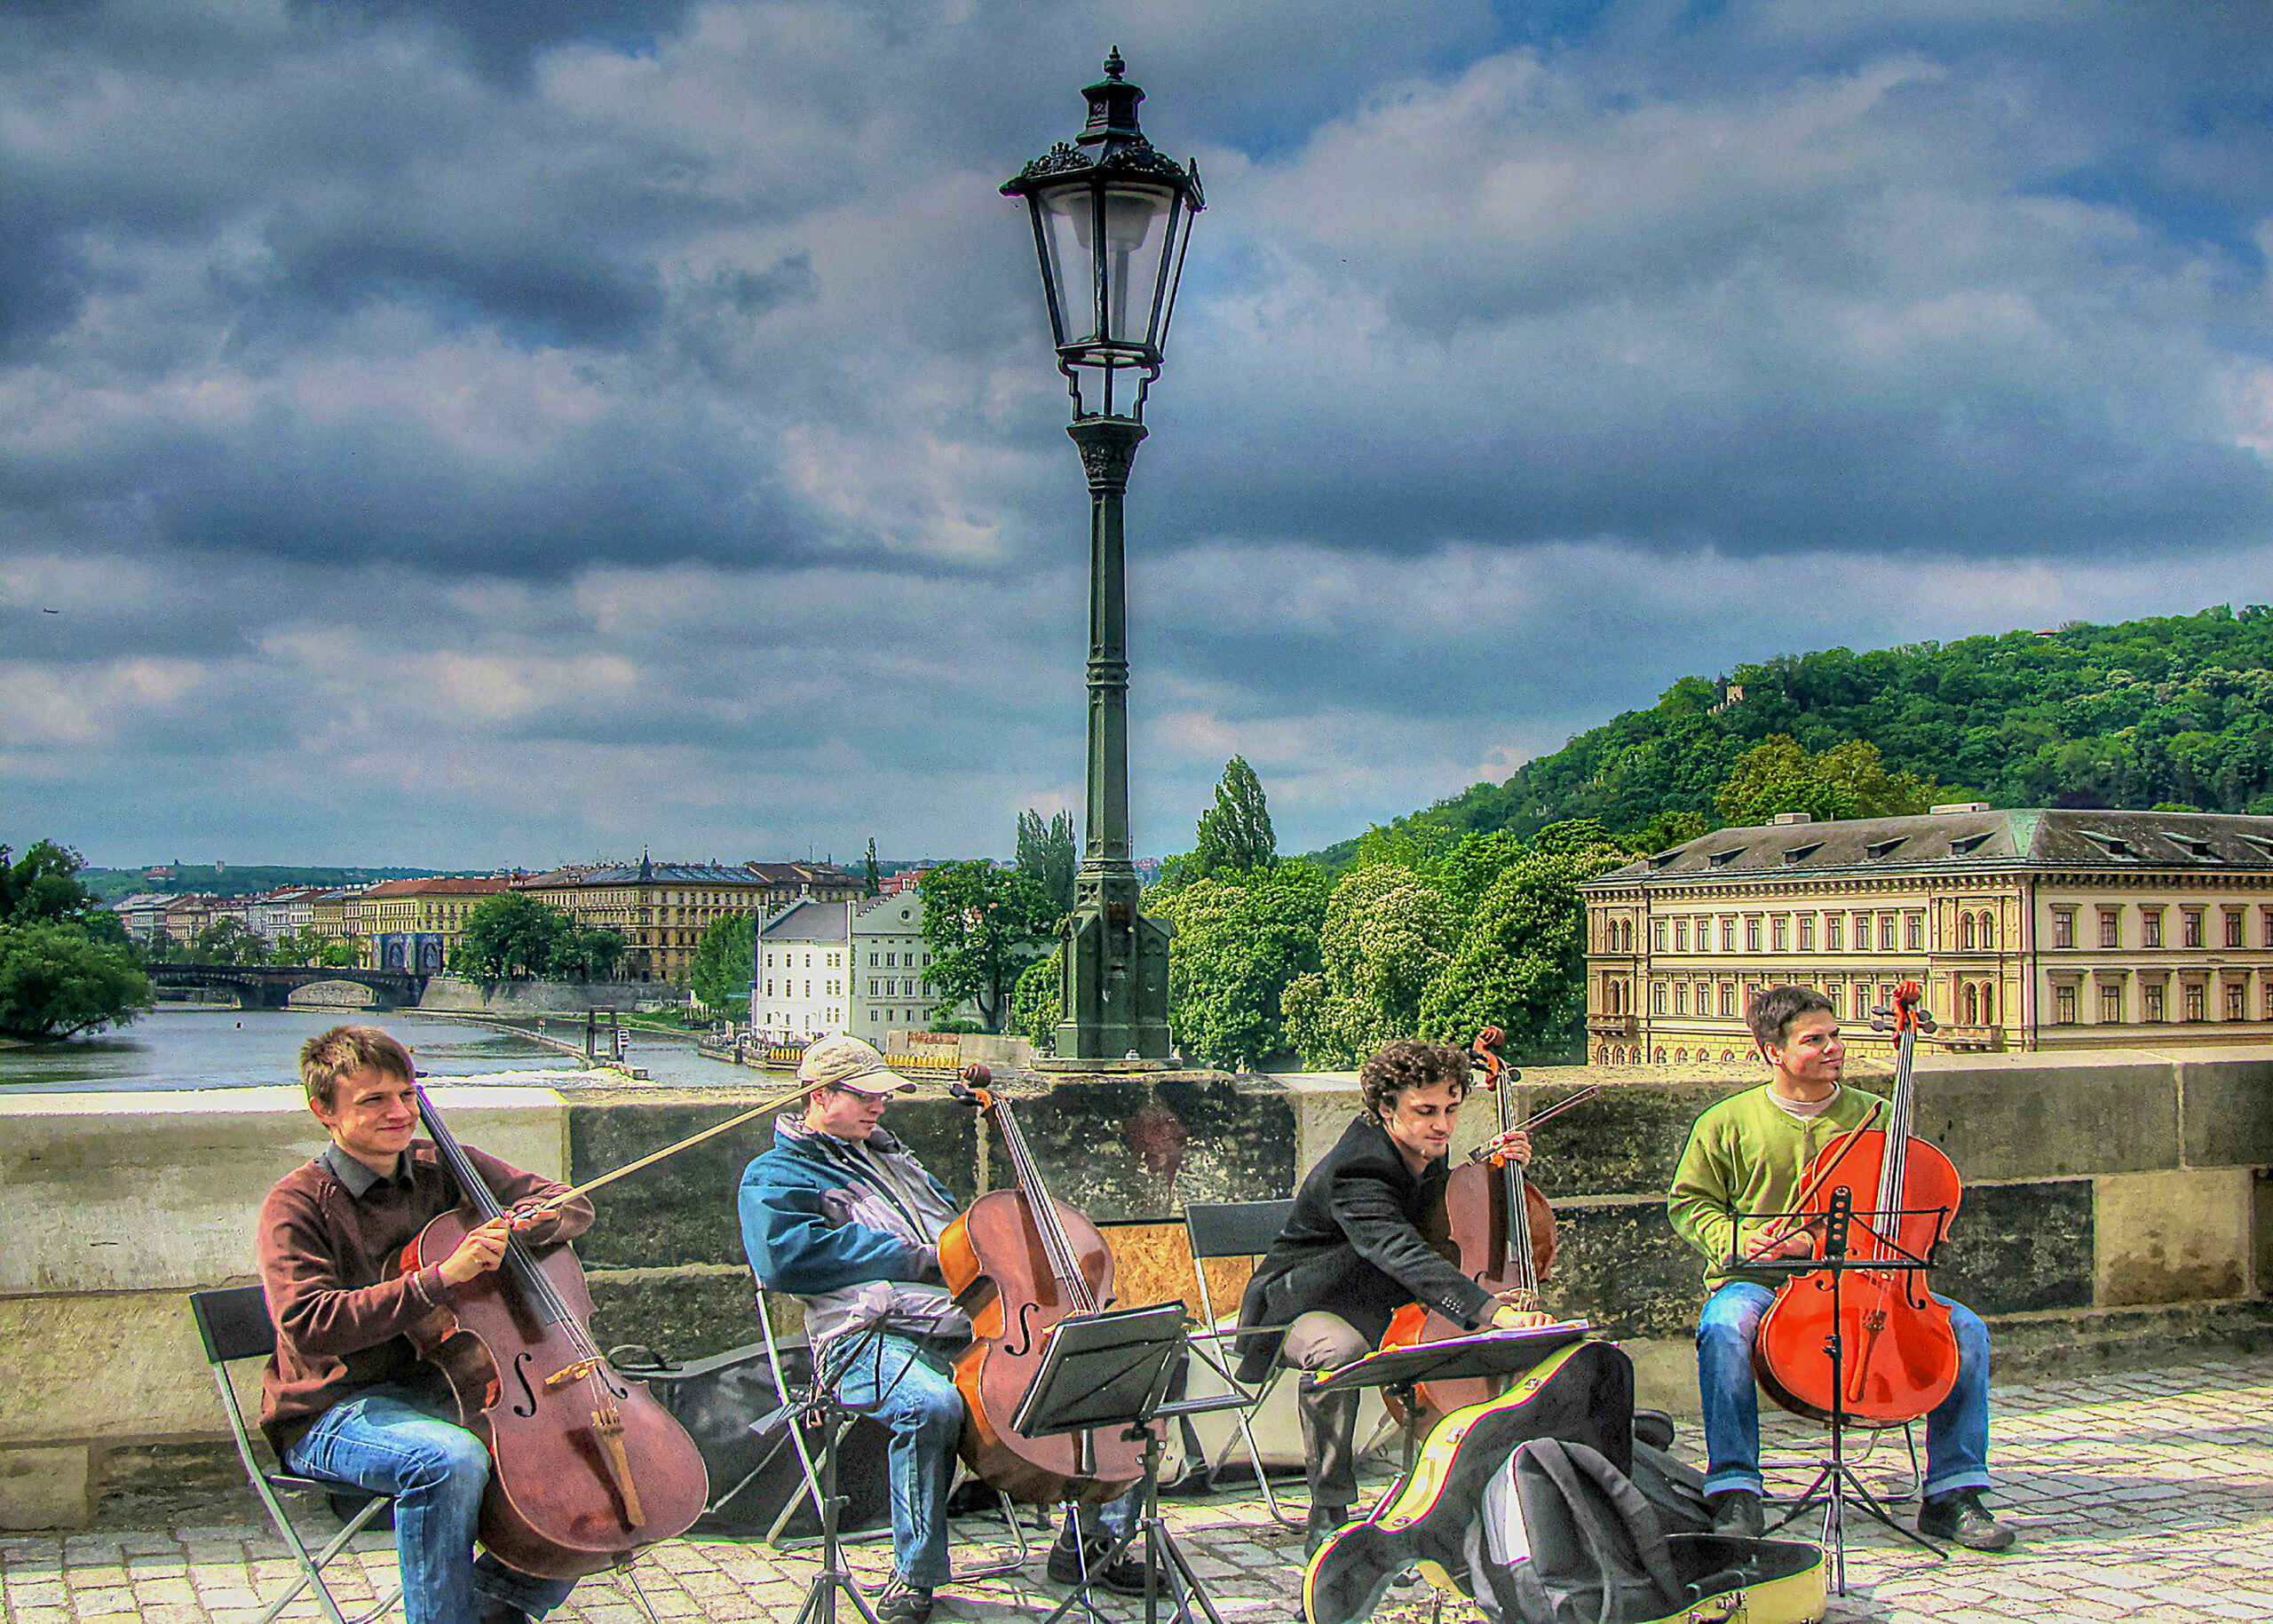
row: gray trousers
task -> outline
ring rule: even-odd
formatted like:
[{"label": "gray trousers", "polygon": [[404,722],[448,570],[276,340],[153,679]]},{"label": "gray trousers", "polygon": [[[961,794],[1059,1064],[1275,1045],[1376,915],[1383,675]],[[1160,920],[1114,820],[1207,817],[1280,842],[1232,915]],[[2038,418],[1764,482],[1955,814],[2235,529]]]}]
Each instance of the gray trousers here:
[{"label": "gray trousers", "polygon": [[[1324,1396],[1304,1391],[1297,1401],[1304,1442],[1307,1485],[1313,1506],[1351,1507],[1358,1501],[1355,1433],[1359,1395],[1355,1390]],[[1368,1336],[1336,1313],[1314,1309],[1298,1315],[1287,1332],[1278,1362],[1300,1372],[1336,1368],[1374,1351],[1378,1336]]]}]

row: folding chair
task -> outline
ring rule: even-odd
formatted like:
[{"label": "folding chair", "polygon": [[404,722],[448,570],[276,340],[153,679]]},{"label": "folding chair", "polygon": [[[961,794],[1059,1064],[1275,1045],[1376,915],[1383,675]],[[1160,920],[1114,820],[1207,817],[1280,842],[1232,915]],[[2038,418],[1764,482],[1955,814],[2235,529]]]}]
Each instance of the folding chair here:
[{"label": "folding chair", "polygon": [[[1208,1259],[1257,1258],[1268,1250],[1285,1226],[1295,1202],[1291,1198],[1248,1202],[1197,1202],[1185,1205],[1184,1214],[1201,1316],[1210,1329],[1224,1329],[1232,1321],[1220,1315],[1212,1300],[1205,1264]],[[1203,1455],[1202,1476],[1212,1484],[1234,1440],[1242,1441],[1271,1517],[1287,1527],[1303,1527],[1306,1517],[1282,1506],[1274,1491],[1246,1410],[1232,1411],[1237,1430],[1226,1434],[1213,1456]],[[1287,1373],[1284,1367],[1274,1367],[1256,1391],[1260,1402]]]},{"label": "folding chair", "polygon": [[[274,1351],[275,1333],[260,1286],[194,1291],[189,1305],[221,1398],[224,1414],[251,1485],[302,1572],[264,1611],[258,1624],[270,1624],[303,1591],[312,1588],[332,1624],[370,1624],[394,1605],[400,1595],[399,1585],[352,1620],[345,1616],[322,1578],[323,1570],[347,1548],[353,1537],[391,1504],[391,1497],[330,1479],[306,1477],[263,1465],[232,1382],[229,1366],[242,1359],[265,1359]],[[340,1508],[352,1507],[339,1531],[313,1557],[280,1500],[280,1493],[324,1493]]]},{"label": "folding chair", "polygon": [[[788,1497],[764,1537],[776,1549],[789,1549],[815,1542],[811,1537],[784,1537],[784,1531],[802,1501],[812,1508],[816,1522],[820,1518],[822,1493],[819,1467],[801,1424],[794,1413],[784,1418],[803,1477],[804,1493]],[[773,1300],[790,1294],[776,1293],[760,1282],[756,1290],[756,1311],[766,1356],[777,1393],[785,1409],[797,1408],[802,1384],[791,1382],[772,1311]],[[1010,1497],[998,1494],[1003,1517],[1014,1542],[1015,1555],[951,1572],[950,1583],[1002,1577],[1021,1572],[1031,1557],[1026,1530]],[[846,1543],[891,1538],[890,1526],[839,1534],[839,1540]],[[807,1382],[820,1379],[817,1362],[812,1367]]]}]

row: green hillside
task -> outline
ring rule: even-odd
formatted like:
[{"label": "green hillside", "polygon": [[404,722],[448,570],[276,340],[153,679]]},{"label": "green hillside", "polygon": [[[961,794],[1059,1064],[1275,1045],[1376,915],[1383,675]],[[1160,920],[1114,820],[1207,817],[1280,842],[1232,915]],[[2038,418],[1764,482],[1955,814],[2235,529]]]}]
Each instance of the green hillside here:
[{"label": "green hillside", "polygon": [[[1841,647],[1738,667],[1723,685],[1693,676],[1675,682],[1650,709],[1627,712],[1528,763],[1501,784],[1483,784],[1396,821],[1400,828],[1531,832],[1563,819],[1592,818],[1640,846],[1678,827],[1677,813],[1723,822],[1715,799],[1740,757],[1779,734],[1816,753],[1861,739],[1877,746],[1888,773],[1912,773],[1950,798],[1977,798],[1999,805],[2149,807],[2166,803],[2206,810],[2273,813],[2273,608],[2253,606],[2106,625],[2072,624],[2051,633],[2024,631],[1857,654]],[[1337,867],[1356,853],[1354,838],[1315,855]]]},{"label": "green hillside", "polygon": [[283,886],[321,886],[329,888],[365,884],[374,881],[428,876],[438,871],[424,868],[159,864],[168,871],[154,878],[139,868],[84,868],[78,877],[99,899],[107,902],[138,891],[167,894],[209,893],[225,895],[258,894]]}]

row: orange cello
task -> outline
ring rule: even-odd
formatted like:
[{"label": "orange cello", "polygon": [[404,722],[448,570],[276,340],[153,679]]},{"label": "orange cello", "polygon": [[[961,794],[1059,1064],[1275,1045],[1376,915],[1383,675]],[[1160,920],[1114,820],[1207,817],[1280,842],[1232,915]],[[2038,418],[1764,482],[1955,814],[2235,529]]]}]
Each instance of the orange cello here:
[{"label": "orange cello", "polygon": [[[1509,1096],[1512,1081],[1499,1051],[1505,1040],[1502,1029],[1493,1026],[1481,1031],[1470,1051],[1484,1069],[1481,1086],[1494,1094],[1501,1134],[1449,1175],[1445,1199],[1447,1255],[1483,1288],[1521,1307],[1537,1308],[1539,1287],[1551,1269],[1558,1242],[1551,1205],[1518,1161],[1496,1148],[1516,1129]],[[1415,1389],[1416,1423],[1427,1428],[1450,1411],[1495,1398],[1506,1385],[1505,1378],[1473,1377],[1420,1383]],[[1382,1341],[1382,1348],[1410,1346],[1466,1334],[1466,1328],[1416,1302],[1398,1311]],[[1405,1405],[1384,1396],[1393,1417],[1406,1420]]]},{"label": "orange cello", "polygon": [[[1805,1271],[1787,1279],[1759,1325],[1753,1360],[1761,1386],[1778,1406],[1801,1415],[1827,1420],[1834,1411],[1829,1337],[1840,1335],[1843,1376],[1836,1408],[1846,1423],[1875,1429],[1901,1425],[1929,1413],[1950,1393],[1958,1374],[1958,1349],[1947,1307],[1930,1295],[1921,1268],[1848,1268],[1838,1289],[1835,1327],[1831,1271]],[[1849,1231],[1849,1264],[1930,1262],[1955,1215],[1963,1190],[1953,1164],[1936,1145],[1912,1137],[1914,1119],[1913,1050],[1918,1034],[1934,1029],[1916,981],[1898,985],[1891,1008],[1874,1010],[1873,1026],[1896,1034],[1897,1080],[1886,1127],[1859,1126],[1826,1145],[1810,1168],[1794,1224],[1820,1239],[1835,1193],[1844,1191],[1856,1216]]]},{"label": "orange cello", "polygon": [[974,1342],[956,1360],[954,1379],[966,1403],[962,1454],[980,1479],[1013,1499],[1046,1505],[1073,1499],[1095,1503],[1115,1498],[1142,1476],[1142,1446],[1117,1428],[1032,1438],[1013,1430],[1010,1418],[1038,1374],[1054,1327],[1067,1317],[1097,1313],[1112,1300],[1113,1258],[1100,1232],[1081,1210],[1052,1199],[1009,1103],[986,1087],[992,1076],[984,1066],[970,1065],[949,1091],[995,1121],[1011,1162],[1014,1188],[984,1193],[941,1234],[940,1267],[949,1292],[973,1320]]}]

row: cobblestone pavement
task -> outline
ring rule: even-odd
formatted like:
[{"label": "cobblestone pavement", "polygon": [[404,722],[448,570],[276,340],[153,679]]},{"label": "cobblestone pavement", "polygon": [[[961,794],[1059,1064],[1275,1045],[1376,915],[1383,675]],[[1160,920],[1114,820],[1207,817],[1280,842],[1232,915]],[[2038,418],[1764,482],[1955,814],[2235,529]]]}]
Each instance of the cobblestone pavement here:
[{"label": "cobblestone pavement", "polygon": [[[2000,1388],[1997,1391],[1997,1503],[2022,1533],[2020,1549],[2000,1557],[1959,1552],[1942,1564],[1865,1521],[1849,1538],[1849,1596],[1833,1602],[1833,1619],[1911,1621],[2273,1620],[2273,1357]],[[248,1494],[178,1510],[164,1525],[0,1539],[0,1615],[11,1624],[67,1624],[139,1618],[148,1624],[249,1624],[295,1572]],[[1294,1615],[1300,1535],[1273,1525],[1252,1493],[1168,1501],[1166,1517],[1229,1624]],[[701,1539],[662,1545],[636,1572],[661,1622],[789,1619],[816,1565],[753,1541]],[[1039,1548],[1026,1579],[956,1585],[939,1593],[941,1624],[1003,1624],[1040,1619],[1064,1594],[1041,1579]],[[587,1580],[557,1617],[599,1624],[641,1624],[625,1578]],[[368,1536],[337,1593],[368,1603],[394,1575],[391,1544]],[[1769,1457],[1803,1458],[1818,1447],[1821,1433],[1778,1420],[1770,1425]],[[1865,1481],[1884,1485],[1900,1457],[1900,1434],[1885,1437],[1862,1468]],[[1426,1589],[1395,1590],[1381,1618],[1427,1619]],[[852,1546],[851,1565],[875,1580],[888,1563],[883,1546]],[[1104,1610],[1117,1620],[1141,1616],[1141,1604],[1107,1596]],[[321,1617],[305,1596],[282,1615],[294,1621]],[[1807,1474],[1770,1474],[1790,1490]],[[1445,1619],[1473,1619],[1472,1610],[1454,1604]],[[986,1524],[962,1532],[984,1541]]]}]

